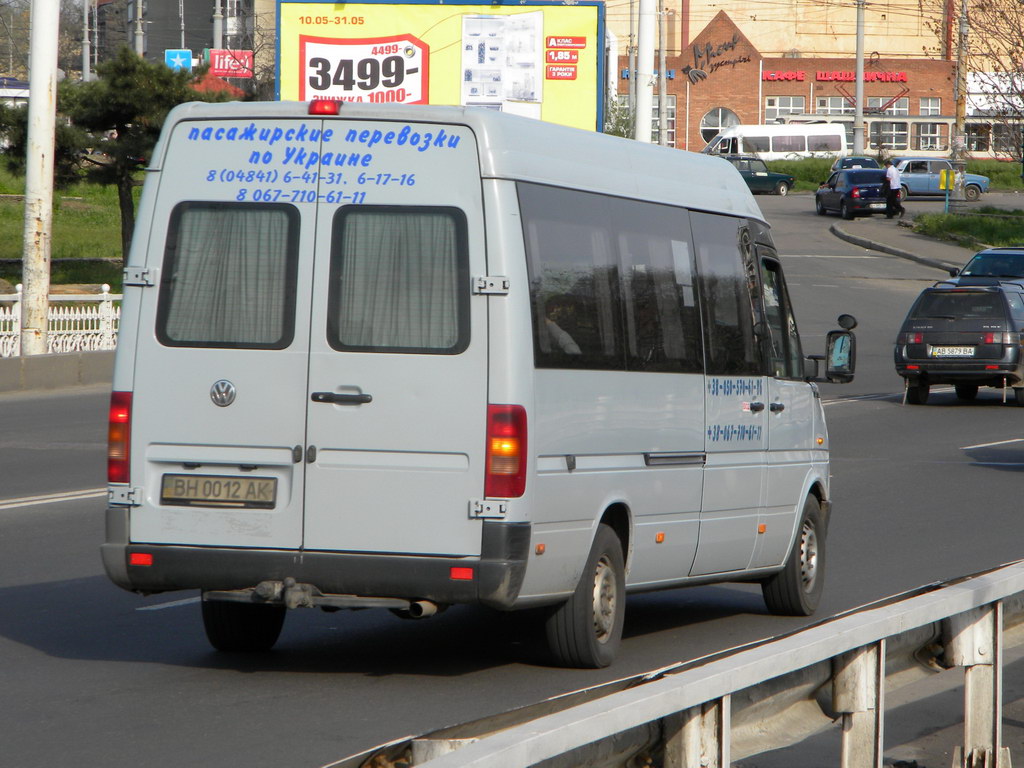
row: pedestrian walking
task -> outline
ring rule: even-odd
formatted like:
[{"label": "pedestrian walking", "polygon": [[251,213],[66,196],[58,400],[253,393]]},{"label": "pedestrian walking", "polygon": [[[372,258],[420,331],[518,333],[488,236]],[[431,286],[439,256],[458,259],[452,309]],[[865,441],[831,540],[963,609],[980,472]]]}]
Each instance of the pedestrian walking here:
[{"label": "pedestrian walking", "polygon": [[905,211],[900,199],[901,193],[901,175],[899,170],[895,167],[890,159],[885,159],[885,177],[887,181],[886,198],[886,219],[892,219],[894,215],[898,215],[902,219],[904,215]]}]

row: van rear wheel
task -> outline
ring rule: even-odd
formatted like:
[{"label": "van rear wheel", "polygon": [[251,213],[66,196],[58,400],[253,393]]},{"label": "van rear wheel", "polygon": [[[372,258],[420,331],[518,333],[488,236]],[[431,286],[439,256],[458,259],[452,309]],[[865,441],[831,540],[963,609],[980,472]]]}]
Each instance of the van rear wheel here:
[{"label": "van rear wheel", "polygon": [[601,524],[598,528],[583,574],[572,596],[564,603],[553,610],[546,622],[547,642],[554,661],[561,666],[584,668],[599,668],[608,666],[614,659],[621,641],[624,618],[625,598],[624,559],[620,540],[609,526]]},{"label": "van rear wheel", "polygon": [[277,641],[283,626],[286,610],[284,606],[220,601],[203,599],[202,604],[202,614],[205,632],[211,645],[218,650],[226,652],[256,652],[270,650]]},{"label": "van rear wheel", "polygon": [[825,531],[823,527],[818,499],[812,495],[806,499],[797,534],[784,568],[779,572],[762,583],[763,598],[769,611],[775,615],[796,616],[810,616],[817,608],[823,591],[825,559]]}]

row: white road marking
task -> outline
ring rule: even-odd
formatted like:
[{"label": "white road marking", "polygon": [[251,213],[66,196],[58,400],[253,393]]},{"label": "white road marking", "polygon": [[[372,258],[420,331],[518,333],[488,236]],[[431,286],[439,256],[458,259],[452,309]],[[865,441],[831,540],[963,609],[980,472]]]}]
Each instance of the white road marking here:
[{"label": "white road marking", "polygon": [[107,496],[107,489],[93,489],[32,496],[4,500],[0,500],[0,510],[31,506],[102,497]]},{"label": "white road marking", "polygon": [[138,611],[152,611],[194,604],[200,602],[201,598],[197,596],[196,597],[189,598],[153,605],[142,606],[135,609]]},{"label": "white road marking", "polygon": [[794,255],[784,254],[782,258],[786,259],[807,258],[834,259],[878,259],[883,257],[876,255],[867,254],[855,255],[822,255],[808,254]]},{"label": "white road marking", "polygon": [[962,447],[961,450],[969,450],[996,446],[1009,444],[1019,442],[1024,442],[1024,438],[1015,438],[1006,440]]}]

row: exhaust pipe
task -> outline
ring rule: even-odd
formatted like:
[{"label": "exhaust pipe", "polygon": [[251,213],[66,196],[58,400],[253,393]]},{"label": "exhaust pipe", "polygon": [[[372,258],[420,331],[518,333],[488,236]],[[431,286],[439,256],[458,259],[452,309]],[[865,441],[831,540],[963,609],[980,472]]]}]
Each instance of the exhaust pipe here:
[{"label": "exhaust pipe", "polygon": [[409,616],[416,619],[425,618],[435,615],[438,611],[438,605],[431,601],[416,601],[409,604],[408,613]]}]

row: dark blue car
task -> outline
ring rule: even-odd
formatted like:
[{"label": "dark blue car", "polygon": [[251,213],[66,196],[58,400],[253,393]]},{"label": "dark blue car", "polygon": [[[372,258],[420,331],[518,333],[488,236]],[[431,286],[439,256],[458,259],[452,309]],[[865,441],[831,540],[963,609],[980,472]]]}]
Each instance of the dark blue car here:
[{"label": "dark blue car", "polygon": [[884,170],[868,169],[849,169],[833,172],[828,180],[822,183],[815,194],[816,213],[823,216],[828,212],[837,212],[845,219],[852,219],[857,215],[869,215],[873,213],[884,213],[886,208],[885,195],[885,174]]}]

